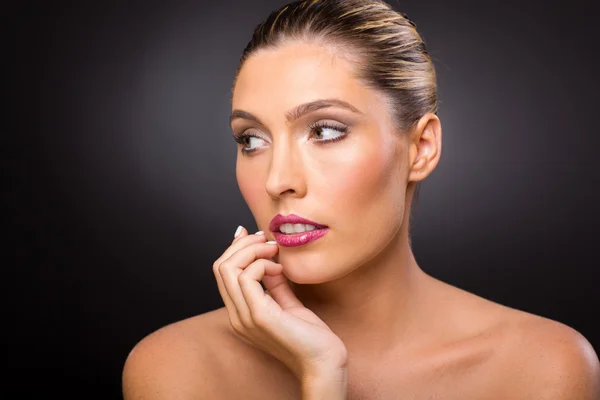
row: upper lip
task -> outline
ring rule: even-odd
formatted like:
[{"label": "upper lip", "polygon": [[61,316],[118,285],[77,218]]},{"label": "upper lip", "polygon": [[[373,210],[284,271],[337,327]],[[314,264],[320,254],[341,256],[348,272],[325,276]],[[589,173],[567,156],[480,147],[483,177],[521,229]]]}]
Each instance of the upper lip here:
[{"label": "upper lip", "polygon": [[285,216],[278,214],[271,220],[269,227],[272,232],[277,232],[282,224],[290,223],[293,224],[306,224],[313,225],[318,228],[325,228],[328,226],[317,223],[293,214]]}]

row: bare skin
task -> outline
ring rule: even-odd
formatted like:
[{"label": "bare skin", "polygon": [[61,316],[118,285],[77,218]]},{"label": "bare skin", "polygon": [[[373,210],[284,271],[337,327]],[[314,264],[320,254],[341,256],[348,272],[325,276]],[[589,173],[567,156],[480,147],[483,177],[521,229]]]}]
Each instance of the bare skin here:
[{"label": "bare skin", "polygon": [[[385,355],[357,356],[350,352],[348,399],[555,399],[594,399],[591,394],[599,391],[597,360],[588,342],[574,330],[560,323],[495,304],[425,276],[439,296],[445,296],[448,307],[440,307],[433,317],[447,323],[446,328],[429,335],[428,345],[394,349]],[[300,382],[283,364],[237,336],[232,329],[225,307],[217,310],[164,327],[139,343],[130,355],[124,377],[126,400],[138,398],[151,399],[301,399]],[[463,325],[446,316],[470,314],[471,323]],[[582,391],[582,397],[570,397],[578,390]]]},{"label": "bare skin", "polygon": [[[433,113],[422,116],[414,130],[405,135],[394,131],[389,104],[381,94],[357,80],[352,61],[334,49],[303,42],[283,45],[254,54],[241,69],[232,98],[232,109],[245,111],[231,122],[235,134],[249,133],[255,138],[239,146],[237,178],[240,189],[263,235],[250,235],[244,228],[232,245],[213,266],[226,307],[164,327],[141,341],[130,354],[123,373],[124,399],[298,399],[305,398],[303,372],[307,364],[304,354],[288,353],[259,330],[245,331],[239,324],[240,303],[233,304],[231,294],[241,286],[276,280],[284,276],[296,284],[282,296],[273,296],[278,301],[296,301],[332,331],[316,331],[302,347],[335,347],[333,365],[339,365],[338,355],[347,355],[347,389],[344,399],[569,399],[596,400],[600,395],[600,366],[592,346],[577,332],[563,324],[499,305],[444,283],[422,272],[409,245],[410,204],[416,183],[426,178],[436,166],[441,156],[441,123]],[[293,248],[264,244],[274,238],[268,224],[276,213],[295,213],[331,227],[326,236],[308,245]],[[318,145],[305,129],[319,120],[350,128],[348,136],[339,141]],[[351,105],[354,111],[334,105],[316,110],[292,121],[288,116],[295,107],[322,99],[340,99]],[[246,254],[260,251],[262,263],[232,265],[233,254]],[[252,268],[253,276],[237,285],[236,277]],[[324,129],[320,134],[338,136],[341,132]],[[252,155],[242,155],[241,149],[256,149]]]}]

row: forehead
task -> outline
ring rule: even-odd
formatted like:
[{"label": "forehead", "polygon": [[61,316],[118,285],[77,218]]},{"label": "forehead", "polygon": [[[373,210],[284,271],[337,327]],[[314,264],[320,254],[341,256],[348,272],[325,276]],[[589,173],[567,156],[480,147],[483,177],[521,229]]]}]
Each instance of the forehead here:
[{"label": "forehead", "polygon": [[232,108],[255,112],[265,111],[274,112],[281,110],[282,113],[298,105],[319,99],[336,98],[349,102],[360,110],[365,111],[379,100],[377,94],[365,87],[357,77],[353,62],[339,55],[333,48],[305,42],[293,42],[280,45],[274,48],[262,49],[247,59],[239,74],[232,96]]}]

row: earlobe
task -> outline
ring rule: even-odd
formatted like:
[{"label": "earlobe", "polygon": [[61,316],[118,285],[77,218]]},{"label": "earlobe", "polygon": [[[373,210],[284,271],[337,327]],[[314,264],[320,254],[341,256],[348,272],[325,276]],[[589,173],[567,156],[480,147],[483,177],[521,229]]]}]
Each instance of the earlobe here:
[{"label": "earlobe", "polygon": [[441,124],[438,117],[432,113],[428,113],[421,118],[412,132],[410,136],[411,155],[412,162],[410,168],[409,181],[420,181],[426,178],[436,167],[441,154]]}]

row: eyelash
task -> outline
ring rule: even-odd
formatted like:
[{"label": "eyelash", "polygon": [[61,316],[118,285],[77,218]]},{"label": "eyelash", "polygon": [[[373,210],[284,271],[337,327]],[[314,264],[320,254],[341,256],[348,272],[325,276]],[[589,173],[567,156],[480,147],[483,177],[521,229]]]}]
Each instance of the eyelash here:
[{"label": "eyelash", "polygon": [[[317,140],[317,143],[331,143],[339,141],[347,137],[348,127],[344,126],[340,126],[332,124],[325,122],[317,122],[308,126],[312,134],[316,129],[331,129],[344,134],[331,139],[323,140]],[[257,137],[255,138],[263,139],[258,136],[244,133],[237,135],[233,135],[235,141],[240,144],[245,145],[246,138]],[[242,155],[248,155],[254,152],[259,149],[246,149],[242,148],[241,151]]]}]

